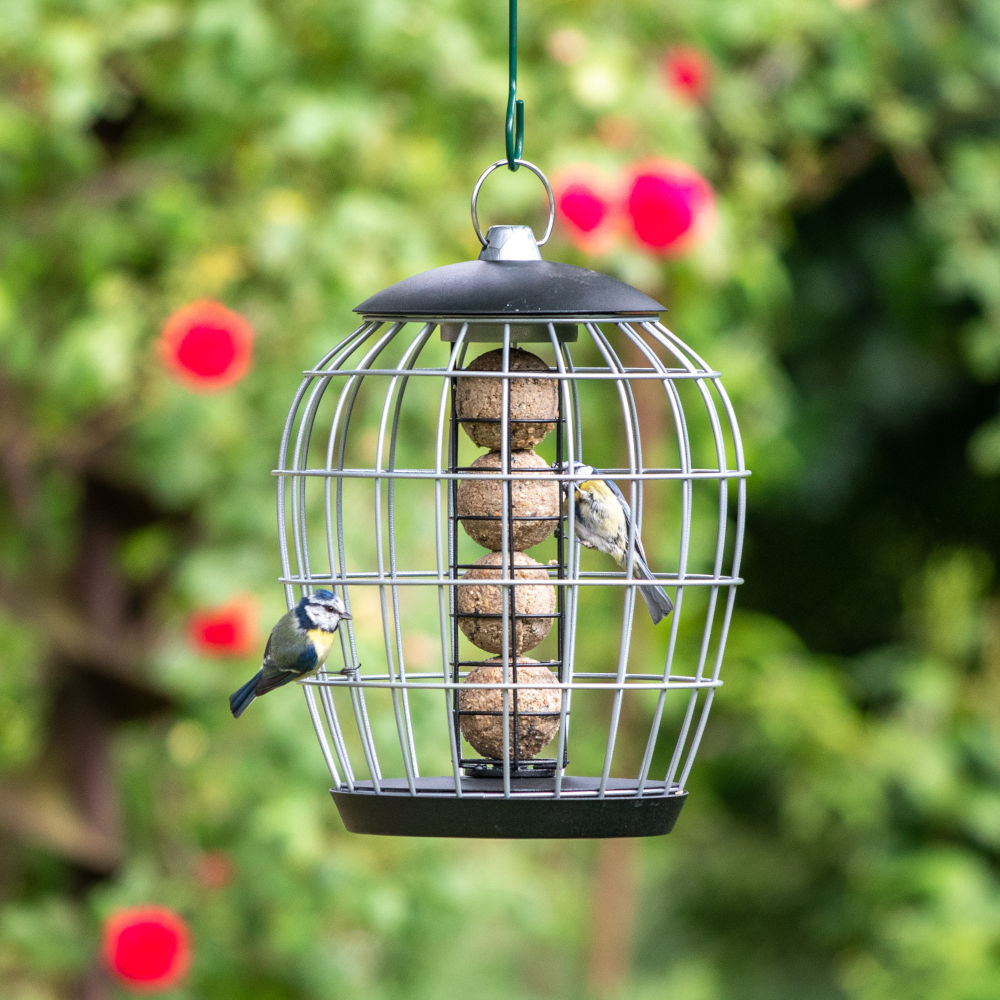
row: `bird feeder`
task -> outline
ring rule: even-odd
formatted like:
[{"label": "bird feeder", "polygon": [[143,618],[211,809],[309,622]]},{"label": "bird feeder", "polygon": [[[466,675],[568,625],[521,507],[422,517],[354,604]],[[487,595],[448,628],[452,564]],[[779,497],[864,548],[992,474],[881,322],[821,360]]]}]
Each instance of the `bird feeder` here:
[{"label": "bird feeder", "polygon": [[[485,837],[605,837],[669,833],[687,796],[686,784],[716,691],[739,578],[747,471],[737,424],[719,374],[660,322],[664,307],[633,287],[590,270],[541,258],[554,216],[552,191],[538,167],[516,159],[543,181],[549,200],[548,225],[541,241],[525,226],[494,226],[483,236],[475,209],[479,188],[502,159],[482,173],[472,195],[473,226],[483,248],[478,257],[409,277],[358,304],[361,324],[306,373],[287,416],[276,473],[282,577],[290,607],[303,594],[322,587],[340,593],[351,612],[323,671],[303,683],[306,703],[330,775],[333,799],[348,830],[376,834]],[[583,464],[619,487],[631,510],[634,538],[675,609],[656,625],[637,596],[643,580],[605,555],[582,547],[572,496]]]}]

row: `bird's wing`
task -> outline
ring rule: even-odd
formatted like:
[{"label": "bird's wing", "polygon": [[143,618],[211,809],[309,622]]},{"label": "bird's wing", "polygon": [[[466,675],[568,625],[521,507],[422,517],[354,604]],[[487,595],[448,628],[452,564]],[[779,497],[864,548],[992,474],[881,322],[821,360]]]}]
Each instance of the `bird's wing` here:
[{"label": "bird's wing", "polygon": [[[604,479],[603,481],[616,497],[621,505],[624,513],[626,532],[632,531],[632,515],[630,507],[623,494],[615,482],[610,479]],[[638,557],[644,562],[646,562],[646,558],[638,531],[635,531],[635,550]]]},{"label": "bird's wing", "polygon": [[311,671],[316,665],[316,651],[312,642],[298,630],[290,613],[282,617],[272,630],[266,645],[262,669],[265,679],[276,678],[289,675],[297,675]]}]

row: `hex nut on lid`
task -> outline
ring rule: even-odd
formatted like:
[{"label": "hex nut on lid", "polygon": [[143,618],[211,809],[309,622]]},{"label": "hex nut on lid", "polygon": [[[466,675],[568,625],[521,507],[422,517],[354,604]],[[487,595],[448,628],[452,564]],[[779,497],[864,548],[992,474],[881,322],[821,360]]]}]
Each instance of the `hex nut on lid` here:
[{"label": "hex nut on lid", "polygon": [[[524,550],[545,540],[557,528],[560,511],[560,495],[559,484],[548,464],[532,450],[510,451],[510,469],[511,473],[525,471],[524,479],[517,478],[509,481],[510,529],[514,550]],[[467,535],[485,548],[498,552],[503,547],[502,528],[502,514],[508,491],[508,483],[490,476],[490,472],[501,472],[501,452],[491,451],[479,457],[471,466],[472,472],[460,482],[457,493],[457,514]],[[538,475],[528,478],[527,470],[538,470]]]},{"label": "hex nut on lid", "polygon": [[[555,674],[529,657],[517,657],[515,668],[507,670],[507,683],[532,683],[539,687],[510,689],[508,695],[509,758],[523,760],[532,760],[558,733],[562,693]],[[503,689],[498,687],[461,689],[459,695],[460,727],[463,737],[484,758],[503,760]],[[468,684],[504,684],[504,671],[500,657],[472,669],[465,679]]]},{"label": "hex nut on lid", "polygon": [[[503,649],[503,612],[505,601],[509,605],[508,586],[486,582],[503,578],[502,562],[503,553],[491,552],[479,558],[461,579],[485,582],[456,586],[456,601],[459,627],[471,642],[480,649],[493,653],[501,653]],[[509,585],[513,592],[513,619],[513,644],[517,653],[533,648],[543,641],[553,626],[556,607],[556,590],[549,582],[549,574],[542,565],[522,552],[514,552],[513,579],[535,581],[522,585]]]},{"label": "hex nut on lid", "polygon": [[[462,375],[457,377],[455,400],[456,416],[469,437],[479,446],[493,450],[500,450],[502,441],[501,425],[504,381],[509,385],[509,446],[513,449],[528,449],[541,441],[553,428],[558,415],[558,388],[556,379],[516,375],[507,380],[499,378],[479,378]],[[508,360],[510,372],[546,372],[550,369],[540,357],[521,349],[512,348],[509,352]],[[503,370],[503,349],[496,349],[477,356],[464,371],[498,372]]]}]

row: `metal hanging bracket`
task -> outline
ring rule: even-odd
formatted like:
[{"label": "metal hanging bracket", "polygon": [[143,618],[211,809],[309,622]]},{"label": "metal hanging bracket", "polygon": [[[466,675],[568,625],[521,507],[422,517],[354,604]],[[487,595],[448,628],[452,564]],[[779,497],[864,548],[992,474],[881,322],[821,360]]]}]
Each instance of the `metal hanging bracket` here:
[{"label": "metal hanging bracket", "polygon": [[519,167],[523,149],[524,127],[524,102],[516,97],[517,83],[517,0],[509,0],[509,86],[506,119],[506,160],[509,171],[516,171]]},{"label": "metal hanging bracket", "polygon": [[[507,229],[524,229],[528,227],[490,227],[488,234],[484,237],[478,217],[478,197],[484,182],[491,173],[506,162],[503,159],[496,161],[484,170],[474,186],[471,199],[471,212],[473,227],[484,250],[479,259],[518,259],[508,255],[501,255],[490,250],[489,231]],[[531,162],[519,159],[513,169],[523,165],[538,177],[544,186],[548,202],[548,215],[547,224],[541,239],[535,240],[529,229],[527,233],[529,240],[535,244],[535,250],[527,249],[519,259],[542,259],[536,248],[545,244],[550,237],[555,219],[555,199],[550,183],[541,170]]]}]

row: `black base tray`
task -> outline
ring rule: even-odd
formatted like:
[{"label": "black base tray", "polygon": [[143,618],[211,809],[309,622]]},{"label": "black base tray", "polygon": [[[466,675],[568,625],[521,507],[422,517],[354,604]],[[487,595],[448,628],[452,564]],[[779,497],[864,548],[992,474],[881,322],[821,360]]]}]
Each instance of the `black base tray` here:
[{"label": "black base tray", "polygon": [[412,794],[405,779],[383,780],[377,795],[371,782],[356,782],[353,790],[335,789],[330,791],[348,832],[386,835],[485,838],[605,838],[661,835],[671,832],[688,793],[675,785],[668,787],[662,782],[647,782],[640,796],[635,781],[609,779],[604,797],[597,797],[599,778],[563,776],[559,799],[553,797],[555,778],[510,779],[511,797],[504,798],[502,779],[462,778],[462,796],[456,795],[453,777],[415,778],[416,795]]}]

